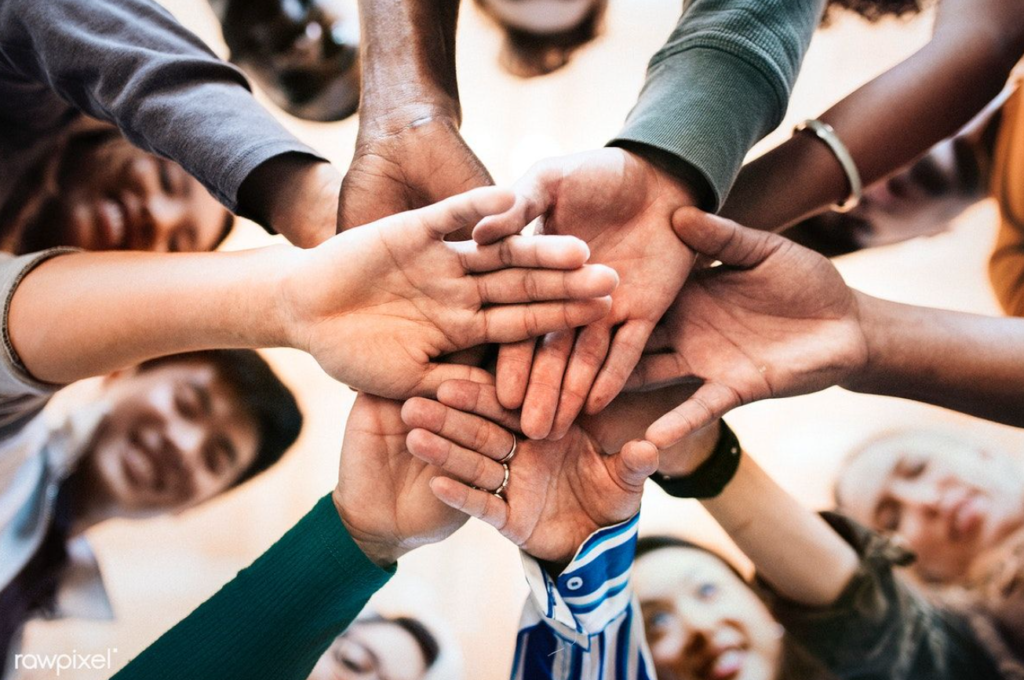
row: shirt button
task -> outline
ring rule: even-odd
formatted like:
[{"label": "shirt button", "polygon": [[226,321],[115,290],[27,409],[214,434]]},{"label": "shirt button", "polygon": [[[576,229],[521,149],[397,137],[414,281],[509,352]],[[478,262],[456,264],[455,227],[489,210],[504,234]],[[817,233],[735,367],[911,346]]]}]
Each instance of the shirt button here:
[{"label": "shirt button", "polygon": [[566,586],[569,590],[574,591],[579,590],[583,586],[584,582],[582,578],[578,576],[570,578],[567,582]]}]

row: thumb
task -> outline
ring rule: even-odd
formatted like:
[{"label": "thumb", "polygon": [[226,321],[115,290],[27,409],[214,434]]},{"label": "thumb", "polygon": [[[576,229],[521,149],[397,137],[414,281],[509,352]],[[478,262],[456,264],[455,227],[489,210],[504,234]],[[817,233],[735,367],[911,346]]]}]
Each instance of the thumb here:
[{"label": "thumb", "polygon": [[431,398],[435,398],[442,384],[449,381],[467,381],[481,385],[493,385],[494,377],[484,369],[478,367],[460,364],[448,363],[431,363],[424,368],[424,372],[417,386],[415,396],[425,396]]},{"label": "thumb", "polygon": [[515,200],[511,207],[501,214],[490,216],[482,220],[473,231],[473,239],[480,244],[490,244],[508,236],[519,234],[529,223],[549,210],[554,204],[557,185],[563,175],[560,170],[542,163],[535,166],[513,186]]},{"label": "thumb", "polygon": [[623,485],[629,487],[642,487],[647,478],[657,470],[659,461],[659,450],[649,441],[635,440],[625,444],[620,452],[615,455],[615,469]]},{"label": "thumb", "polygon": [[673,213],[672,225],[678,237],[690,248],[699,254],[718,260],[728,266],[746,269],[754,268],[762,263],[786,242],[785,238],[769,232],[760,231],[741,226],[735,222],[713,215],[692,207],[684,207]]},{"label": "thumb", "polygon": [[[418,230],[417,235],[425,236],[429,240],[441,240],[446,236],[459,230],[472,228],[485,217],[507,211],[513,203],[513,195],[510,190],[494,187],[482,187],[452,197],[413,212],[392,217],[398,224]],[[415,220],[407,219],[414,216]]]},{"label": "thumb", "polygon": [[653,423],[647,430],[644,437],[660,449],[669,448],[687,436],[718,419],[730,410],[743,404],[743,399],[736,390],[720,383],[706,382],[685,401]]}]

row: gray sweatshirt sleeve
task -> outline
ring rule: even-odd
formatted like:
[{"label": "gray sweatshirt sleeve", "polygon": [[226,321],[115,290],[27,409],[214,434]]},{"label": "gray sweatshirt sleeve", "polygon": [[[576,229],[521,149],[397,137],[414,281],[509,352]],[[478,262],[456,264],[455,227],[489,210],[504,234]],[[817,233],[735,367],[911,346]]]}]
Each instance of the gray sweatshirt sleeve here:
[{"label": "gray sweatshirt sleeve", "polygon": [[610,144],[661,158],[669,169],[695,183],[702,208],[716,211],[723,202],[749,149],[782,121],[803,58],[823,9],[823,0],[691,0],[666,44],[650,61],[644,88],[621,133]]},{"label": "gray sweatshirt sleeve", "polygon": [[[64,107],[64,102],[91,116],[115,124],[131,142],[144,149],[178,162],[228,208],[238,213],[238,188],[255,168],[272,157],[289,152],[318,155],[287,132],[252,96],[245,78],[238,69],[217,58],[199,38],[180,25],[169,13],[150,0],[0,0],[0,96],[0,121],[10,121],[20,113]],[[35,82],[46,86],[33,89]],[[6,97],[9,90],[15,101]]]}]

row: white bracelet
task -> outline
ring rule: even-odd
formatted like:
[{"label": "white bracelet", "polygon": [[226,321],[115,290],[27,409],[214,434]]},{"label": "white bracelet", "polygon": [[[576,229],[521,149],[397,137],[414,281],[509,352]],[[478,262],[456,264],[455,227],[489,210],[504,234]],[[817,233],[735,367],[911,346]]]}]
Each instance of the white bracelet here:
[{"label": "white bracelet", "polygon": [[809,130],[813,132],[818,138],[827,144],[840,164],[846,175],[850,190],[849,196],[844,200],[833,205],[832,209],[837,212],[848,212],[857,206],[862,198],[863,188],[859,172],[851,155],[832,127],[828,124],[815,119],[809,119],[801,123],[794,128],[794,134]]}]

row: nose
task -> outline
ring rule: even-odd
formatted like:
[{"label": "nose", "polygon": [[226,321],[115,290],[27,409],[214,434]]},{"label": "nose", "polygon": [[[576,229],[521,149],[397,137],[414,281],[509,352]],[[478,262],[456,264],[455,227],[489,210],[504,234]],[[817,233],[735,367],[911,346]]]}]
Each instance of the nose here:
[{"label": "nose", "polygon": [[182,249],[176,237],[178,232],[189,229],[191,217],[187,203],[179,198],[158,193],[147,196],[142,208],[142,221],[148,244],[148,249],[157,252],[168,252]]},{"label": "nose", "polygon": [[179,454],[186,476],[192,480],[196,475],[203,465],[202,454],[206,431],[202,424],[184,418],[176,417],[165,421],[164,437]]},{"label": "nose", "polygon": [[713,639],[713,632],[717,624],[717,620],[706,606],[690,606],[680,613],[680,618],[682,633],[684,655],[691,658],[695,655],[699,655],[709,646],[709,642]]}]

